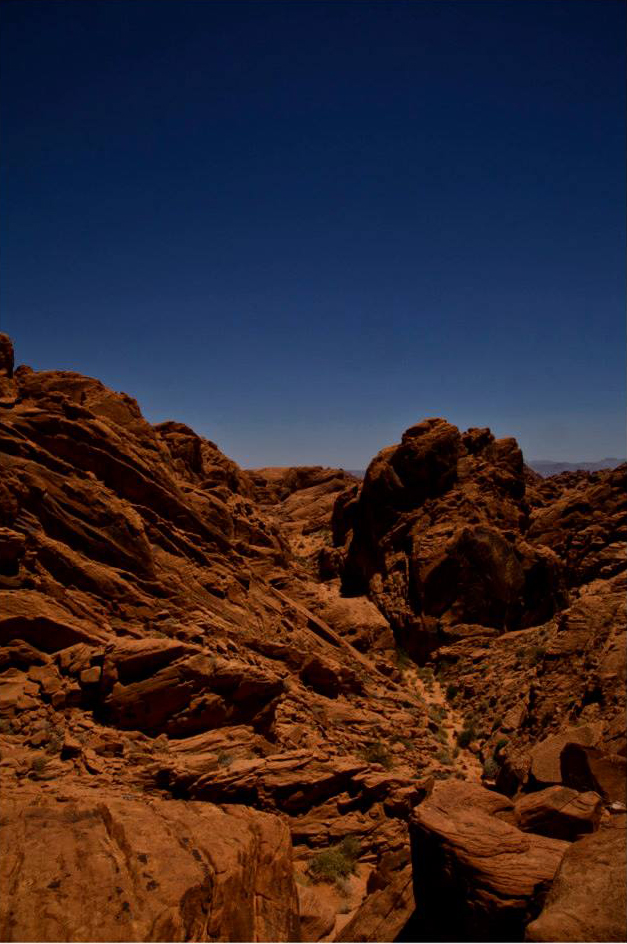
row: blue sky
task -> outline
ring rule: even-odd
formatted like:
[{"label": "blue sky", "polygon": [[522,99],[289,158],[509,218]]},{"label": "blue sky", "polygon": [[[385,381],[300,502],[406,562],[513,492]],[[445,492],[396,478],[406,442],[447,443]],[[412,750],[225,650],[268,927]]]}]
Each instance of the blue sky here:
[{"label": "blue sky", "polygon": [[497,435],[516,435],[527,457],[576,460],[624,454],[625,257],[625,5],[617,0],[443,0],[431,2],[329,0],[200,2],[184,0],[5,0],[0,4],[2,241],[0,327],[15,339],[17,360],[38,368],[78,369],[136,397],[150,421],[174,418],[188,423],[245,466],[309,463],[362,468],[377,451],[425,416],[442,415],[461,427],[490,425]]}]

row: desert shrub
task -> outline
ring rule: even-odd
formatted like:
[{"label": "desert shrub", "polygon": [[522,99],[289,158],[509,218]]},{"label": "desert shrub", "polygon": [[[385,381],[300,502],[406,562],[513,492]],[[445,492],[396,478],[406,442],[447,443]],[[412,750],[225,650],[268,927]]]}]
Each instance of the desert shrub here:
[{"label": "desert shrub", "polygon": [[406,748],[412,747],[413,743],[412,739],[404,736],[400,736],[396,735],[398,736],[394,736],[393,741],[402,744]]},{"label": "desert shrub", "polygon": [[483,775],[486,779],[490,779],[492,780],[496,778],[500,770],[499,764],[492,758],[487,758],[483,766]]},{"label": "desert shrub", "polygon": [[500,737],[496,742],[493,753],[495,757],[508,743],[508,737]]},{"label": "desert shrub", "polygon": [[535,645],[530,648],[528,656],[529,664],[532,665],[536,664],[542,660],[546,654],[546,647],[539,645]]},{"label": "desert shrub", "polygon": [[316,855],[309,864],[308,871],[314,881],[319,882],[334,882],[340,886],[343,880],[347,879],[355,870],[355,865],[360,852],[359,842],[353,837],[345,837],[341,842]]},{"label": "desert shrub", "polygon": [[448,702],[449,701],[453,700],[457,694],[459,690],[458,684],[453,683],[449,683],[447,686],[445,696]]},{"label": "desert shrub", "polygon": [[380,764],[386,769],[390,769],[392,765],[392,759],[385,746],[380,741],[376,741],[370,743],[360,750],[360,756],[369,763],[376,763]]},{"label": "desert shrub", "polygon": [[470,744],[475,738],[475,730],[473,726],[469,726],[460,731],[457,737],[457,742],[460,748],[467,748]]},{"label": "desert shrub", "polygon": [[401,647],[397,647],[395,656],[396,660],[397,667],[400,669],[404,669],[410,666],[412,661],[409,656],[407,652]]},{"label": "desert shrub", "polygon": [[46,757],[42,754],[38,754],[31,762],[30,767],[32,772],[36,774],[43,772],[48,762]]},{"label": "desert shrub", "polygon": [[440,750],[435,756],[438,761],[447,766],[451,766],[453,762],[451,756],[447,750]]}]

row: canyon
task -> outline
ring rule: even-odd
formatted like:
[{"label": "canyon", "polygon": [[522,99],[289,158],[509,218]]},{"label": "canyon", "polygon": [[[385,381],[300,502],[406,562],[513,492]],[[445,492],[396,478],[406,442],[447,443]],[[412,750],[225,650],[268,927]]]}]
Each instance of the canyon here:
[{"label": "canyon", "polygon": [[526,466],[515,439],[496,439],[487,427],[461,431],[443,419],[423,419],[373,458],[362,480],[347,471],[318,467],[243,469],[182,422],[147,423],[134,399],[79,373],[15,367],[12,340],[0,334],[0,842],[0,933],[5,941],[624,941],[626,832],[625,595],[627,580],[627,466],[543,477]]}]

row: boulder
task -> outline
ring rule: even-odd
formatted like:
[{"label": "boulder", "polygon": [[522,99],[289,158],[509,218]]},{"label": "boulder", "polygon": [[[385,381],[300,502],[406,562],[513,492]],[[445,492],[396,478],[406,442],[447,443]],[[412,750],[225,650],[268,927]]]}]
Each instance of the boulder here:
[{"label": "boulder", "polygon": [[625,860],[626,837],[624,829],[602,830],[575,842],[565,853],[542,911],[537,919],[530,923],[526,929],[525,940],[531,942],[601,942],[624,942],[627,938],[627,924],[625,904],[625,890],[627,883]]},{"label": "boulder", "polygon": [[436,784],[431,795],[413,813],[410,824],[415,897],[422,938],[426,940],[521,940],[526,923],[539,913],[556,871],[568,844],[560,840],[525,833],[501,818],[511,816],[512,804],[507,798],[470,783],[448,780]]},{"label": "boulder", "polygon": [[597,792],[590,791],[582,793],[568,787],[556,785],[528,795],[517,800],[514,811],[517,825],[522,830],[569,841],[573,841],[583,834],[595,831],[599,826],[604,802]]},{"label": "boulder", "polygon": [[531,759],[530,776],[531,781],[537,786],[545,786],[562,783],[561,763],[560,759],[562,751],[566,744],[571,743],[586,745],[592,745],[597,743],[601,735],[601,727],[598,723],[577,727],[571,727],[560,733],[549,737],[538,743],[531,749],[530,754]]},{"label": "boulder", "polygon": [[3,800],[1,821],[3,853],[0,869],[3,887],[12,889],[0,901],[0,935],[4,941],[166,941],[199,940],[230,941],[298,941],[298,899],[293,878],[289,829],[277,817],[239,807],[227,812],[208,804],[155,800],[146,802],[103,797],[56,802],[42,797],[35,801]]},{"label": "boulder", "polygon": [[610,754],[599,749],[579,744],[567,743],[559,756],[563,783],[578,790],[593,790],[600,794],[606,802],[617,802],[625,804],[627,789],[627,758],[617,754]]},{"label": "boulder", "polygon": [[318,693],[335,699],[341,692],[351,692],[358,693],[363,690],[363,683],[349,666],[340,665],[337,661],[326,656],[317,654],[308,659],[301,671],[300,676],[302,681]]}]

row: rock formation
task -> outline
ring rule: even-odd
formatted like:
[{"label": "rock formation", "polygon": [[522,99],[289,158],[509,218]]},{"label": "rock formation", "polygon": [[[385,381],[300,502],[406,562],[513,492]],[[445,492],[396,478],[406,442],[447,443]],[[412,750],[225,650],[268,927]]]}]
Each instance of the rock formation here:
[{"label": "rock formation", "polygon": [[[436,904],[449,898],[459,902],[457,931],[469,940],[575,933],[566,917],[578,861],[589,860],[598,888],[615,887],[613,864],[624,815],[625,740],[624,693],[625,469],[541,478],[526,468],[515,440],[496,440],[485,428],[462,433],[443,420],[424,420],[374,459],[362,481],[343,471],[316,467],[244,471],[183,423],[148,424],[134,400],[77,373],[14,367],[11,341],[3,334],[0,341],[0,760],[3,798],[0,926],[5,940],[370,940],[419,939],[434,930]],[[606,915],[581,898],[580,926],[614,934],[621,926],[611,893]]]}]

